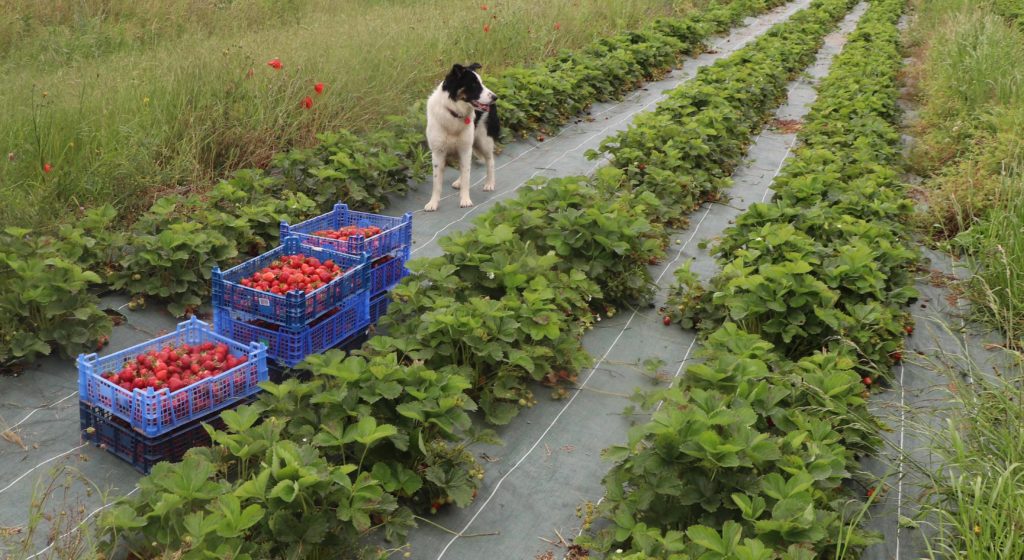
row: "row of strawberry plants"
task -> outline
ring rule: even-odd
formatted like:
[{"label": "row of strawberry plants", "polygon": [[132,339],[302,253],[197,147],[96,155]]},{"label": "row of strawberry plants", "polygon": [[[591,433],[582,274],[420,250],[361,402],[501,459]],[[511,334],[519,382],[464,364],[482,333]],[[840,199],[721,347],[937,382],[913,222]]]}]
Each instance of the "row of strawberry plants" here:
[{"label": "row of strawberry plants", "polygon": [[[598,150],[589,154],[595,158],[602,154],[613,155],[612,164],[626,172],[627,188],[637,192],[652,192],[661,203],[653,217],[660,223],[683,225],[689,213],[705,200],[717,200],[720,191],[728,186],[731,174],[742,158],[753,134],[762,127],[773,109],[786,97],[786,83],[813,60],[825,30],[846,7],[846,3],[800,12],[785,26],[778,26],[756,40],[753,46],[712,66],[691,82],[670,92],[667,99],[658,105],[655,111],[639,115],[627,130],[604,140]],[[794,36],[791,29],[801,30]]]},{"label": "row of strawberry plants", "polygon": [[[880,426],[867,409],[868,389],[879,372],[887,370],[907,328],[902,308],[914,294],[909,273],[917,258],[906,242],[908,203],[897,173],[900,158],[896,98],[900,64],[898,21],[906,0],[874,0],[818,90],[818,97],[799,136],[802,144],[774,184],[774,201],[754,204],[726,232],[715,252],[724,269],[703,289],[686,269],[681,270],[669,306],[677,319],[700,324],[704,345],[700,364],[693,365],[669,388],[642,396],[641,405],[654,413],[650,421],[633,429],[626,444],[607,449],[606,457],[616,462],[605,479],[606,499],[587,515],[599,528],[583,540],[595,550],[628,560],[701,558],[808,559],[855,553],[877,539],[856,527],[865,496],[871,500],[875,488],[851,497],[859,456],[878,450]],[[811,327],[816,320],[828,327]]]},{"label": "row of strawberry plants", "polygon": [[[474,229],[441,240],[445,255],[411,262],[412,275],[393,290],[394,301],[382,323],[389,328],[388,336],[373,337],[356,356],[345,358],[338,351],[311,357],[304,366],[314,373],[311,381],[267,385],[267,394],[256,404],[230,416],[227,431],[212,434],[218,448],[193,451],[181,465],[163,465],[141,486],[141,494],[103,520],[108,532],[123,535],[144,553],[205,548],[281,554],[300,546],[309,553],[346,542],[371,527],[382,527],[390,538],[400,538],[418,514],[452,502],[463,506],[471,500],[482,472],[464,445],[491,435],[473,429],[465,414],[479,406],[489,423],[505,424],[534,399],[530,388],[535,380],[552,385],[570,380],[590,360],[580,344],[581,335],[603,314],[647,287],[628,283],[637,267],[664,256],[665,230],[650,223],[646,216],[661,203],[651,194],[622,189],[624,172],[608,167],[593,179],[573,178],[537,182],[476,220]],[[193,496],[172,516],[161,507],[167,493],[178,494],[181,483],[152,484],[154,477],[167,482],[187,479],[189,488],[215,479],[218,491]],[[328,473],[335,485],[304,483],[304,464],[310,473]],[[251,524],[231,525],[227,518],[240,518],[243,508],[251,511]],[[428,377],[445,390],[439,395],[416,381]],[[280,452],[300,470],[277,468]],[[300,516],[308,516],[313,532],[295,524]],[[358,501],[350,494],[354,486],[361,487]],[[267,424],[281,431],[266,435]],[[188,524],[174,522],[178,518],[197,520]],[[282,541],[287,530],[297,535]]]},{"label": "row of strawberry plants", "polygon": [[[107,286],[133,295],[132,307],[144,304],[147,297],[165,303],[174,315],[188,314],[208,294],[210,269],[264,250],[277,239],[277,222],[282,219],[296,221],[315,215],[342,199],[354,209],[380,210],[391,195],[404,193],[410,181],[422,177],[428,163],[422,135],[424,119],[421,105],[375,132],[361,137],[346,131],[322,135],[317,147],[280,153],[271,160],[270,171],[244,170],[202,195],[173,194],[156,200],[150,210],[137,217],[119,217],[110,206],[83,211],[53,236],[24,230],[6,230],[0,256],[0,286],[6,295],[22,285],[34,286],[30,302],[11,296],[0,301],[0,368],[56,351],[70,356],[105,336],[112,325],[97,309],[94,291]],[[535,68],[508,70],[492,87],[501,95],[507,129],[519,134],[561,124],[595,101],[614,98],[673,67],[683,55],[699,49],[704,38],[778,3],[782,0],[736,0],[712,5],[684,18],[658,19],[642,31],[625,33],[599,41],[583,52],[562,54]],[[126,221],[132,224],[126,231],[117,227]],[[66,333],[65,320],[75,333]],[[46,247],[39,253],[31,247]]]}]

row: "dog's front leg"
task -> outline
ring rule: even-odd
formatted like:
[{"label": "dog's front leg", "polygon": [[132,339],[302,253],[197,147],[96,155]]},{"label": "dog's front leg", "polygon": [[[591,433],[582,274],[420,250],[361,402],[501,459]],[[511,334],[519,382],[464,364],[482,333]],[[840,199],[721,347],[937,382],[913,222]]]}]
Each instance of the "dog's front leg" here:
[{"label": "dog's front leg", "polygon": [[432,151],[433,181],[431,198],[423,209],[428,212],[437,211],[441,196],[444,172],[446,164],[446,155],[444,152]]},{"label": "dog's front leg", "polygon": [[460,175],[459,181],[460,195],[460,206],[464,208],[473,206],[473,204],[470,198],[470,173],[472,162],[472,146],[471,142],[466,146],[459,149]]},{"label": "dog's front leg", "polygon": [[487,171],[485,184],[482,190],[487,192],[495,190],[495,160],[492,146],[491,150],[485,152],[486,164]]}]

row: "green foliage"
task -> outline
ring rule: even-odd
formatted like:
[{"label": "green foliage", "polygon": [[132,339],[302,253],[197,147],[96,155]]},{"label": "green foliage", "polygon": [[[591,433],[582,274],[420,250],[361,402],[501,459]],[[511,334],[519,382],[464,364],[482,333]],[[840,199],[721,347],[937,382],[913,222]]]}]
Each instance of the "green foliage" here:
[{"label": "green foliage", "polygon": [[610,305],[621,305],[650,302],[654,294],[654,285],[646,265],[664,258],[667,241],[664,229],[648,222],[647,214],[659,201],[651,195],[637,195],[607,196],[617,191],[622,175],[618,170],[601,169],[593,183],[581,177],[536,181],[513,200],[498,204],[489,212],[477,220],[478,227],[489,228],[501,225],[513,228],[516,235],[541,251],[553,251],[559,258],[557,264],[564,273],[578,269],[597,282],[603,295],[602,299]]},{"label": "green foliage", "polygon": [[819,95],[799,136],[803,144],[774,183],[774,201],[754,204],[727,229],[714,251],[723,268],[706,290],[683,278],[673,290],[669,303],[676,319],[689,325],[698,314],[705,329],[713,329],[729,320],[768,339],[788,358],[799,359],[826,345],[835,350],[850,345],[859,357],[858,366],[865,375],[885,374],[888,365],[899,360],[907,320],[900,308],[917,298],[911,273],[918,256],[906,245],[907,220],[913,208],[898,177],[899,146],[896,76],[900,62],[892,13],[873,9],[865,16],[819,88]]},{"label": "green foliage", "polygon": [[[9,228],[0,233],[0,369],[5,369],[18,361],[34,359],[41,355],[50,355],[55,349],[60,356],[69,357],[83,351],[95,349],[100,338],[110,333],[111,321],[98,307],[98,299],[89,289],[101,281],[98,275],[61,256],[62,243],[48,237],[39,237],[24,229]],[[81,253],[89,251],[83,242]]]},{"label": "green foliage", "polygon": [[[828,557],[875,542],[875,538],[857,530],[857,501],[847,498],[842,484],[853,476],[858,455],[878,449],[880,426],[867,410],[863,376],[875,376],[891,363],[905,333],[902,307],[915,297],[910,272],[917,255],[907,247],[905,219],[911,207],[897,179],[896,74],[899,64],[896,22],[903,8],[903,0],[873,2],[824,81],[800,138],[804,143],[774,186],[775,201],[753,205],[729,228],[713,252],[723,267],[706,288],[686,266],[678,271],[665,313],[685,327],[700,325],[705,343],[701,363],[692,365],[673,387],[638,397],[643,408],[654,411],[650,421],[632,429],[627,444],[609,448],[604,455],[615,464],[605,479],[606,496],[597,513],[606,525],[585,538],[598,553],[622,549],[641,558],[695,558],[806,559]],[[797,22],[774,29],[764,41],[782,53],[790,36],[798,46],[825,32],[822,24],[835,20],[850,3],[816,1]],[[632,128],[620,137],[636,142],[635,155],[668,143],[658,127],[686,128],[688,118],[671,124],[651,118],[658,126]],[[659,183],[643,183],[662,193],[680,192]],[[630,162],[626,172],[652,171]],[[697,111],[684,107],[679,114],[694,115]]]},{"label": "green foliage", "polygon": [[638,115],[627,130],[603,140],[599,149],[588,153],[592,159],[604,154],[613,156],[612,165],[626,172],[625,188],[639,193],[651,192],[661,201],[654,214],[655,221],[675,225],[685,223],[685,216],[703,201],[716,200],[729,183],[731,173],[742,158],[752,134],[764,124],[771,111],[786,94],[786,82],[812,60],[830,23],[848,7],[848,3],[833,3],[802,11],[754,41],[753,45],[700,71],[692,81],[670,92],[654,111]]},{"label": "green foliage", "polygon": [[427,369],[422,365],[401,366],[394,354],[365,358],[333,351],[312,357],[301,366],[312,373],[312,380],[264,384],[265,392],[257,403],[223,413],[226,431],[209,428],[215,447],[192,450],[180,464],[161,463],[140,484],[140,493],[102,518],[101,525],[110,536],[121,537],[136,554],[149,557],[161,551],[180,551],[184,558],[206,558],[207,553],[228,550],[238,558],[315,557],[347,549],[352,558],[373,556],[370,552],[361,553],[359,538],[373,528],[383,528],[388,540],[401,540],[414,523],[413,511],[426,511],[433,504],[470,504],[484,472],[465,446],[476,441],[494,442],[493,433],[472,431],[469,414],[477,405],[462,393],[470,385],[465,378]]},{"label": "green foliage", "polygon": [[442,242],[451,252],[444,257],[410,262],[411,275],[392,291],[393,301],[381,323],[392,338],[371,340],[367,347],[374,351],[400,351],[407,360],[422,360],[432,367],[452,369],[467,376],[474,383],[470,395],[478,399],[488,422],[506,425],[522,407],[535,403],[529,384],[562,369],[575,374],[591,360],[579,342],[590,315],[586,300],[601,292],[581,271],[557,272],[555,253],[539,255],[517,238],[508,225],[489,230],[482,226]]},{"label": "green foliage", "polygon": [[294,191],[302,193],[314,200],[318,208],[329,208],[339,200],[344,201],[354,210],[379,211],[386,206],[389,195],[404,195],[409,181],[422,179],[427,168],[428,157],[423,141],[421,119],[418,111],[415,117],[396,118],[390,126],[363,136],[344,130],[318,135],[319,142],[314,148],[292,150],[280,153],[273,158],[271,165],[285,177]]}]

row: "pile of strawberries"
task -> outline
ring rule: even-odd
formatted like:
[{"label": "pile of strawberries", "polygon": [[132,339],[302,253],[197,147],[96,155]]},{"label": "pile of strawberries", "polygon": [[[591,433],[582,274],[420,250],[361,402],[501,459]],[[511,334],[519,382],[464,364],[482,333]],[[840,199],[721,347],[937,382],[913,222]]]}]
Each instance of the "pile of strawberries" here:
[{"label": "pile of strawberries", "polygon": [[207,341],[197,345],[168,346],[139,355],[132,361],[127,362],[120,371],[103,374],[104,378],[128,391],[136,389],[144,390],[150,387],[157,391],[167,389],[173,392],[203,380],[218,375],[248,361],[247,355],[234,356],[230,353],[227,344]]},{"label": "pile of strawberries", "polygon": [[382,231],[379,227],[373,226],[364,227],[350,226],[346,226],[336,230],[321,230],[313,233],[313,236],[329,238],[341,241],[344,241],[353,236],[361,235],[364,239],[368,239],[381,233]]},{"label": "pile of strawberries", "polygon": [[328,284],[334,279],[342,275],[346,271],[331,260],[321,261],[314,257],[309,257],[302,255],[291,255],[272,262],[270,266],[262,269],[250,277],[240,280],[241,285],[263,291],[282,295],[295,290],[308,293]]}]

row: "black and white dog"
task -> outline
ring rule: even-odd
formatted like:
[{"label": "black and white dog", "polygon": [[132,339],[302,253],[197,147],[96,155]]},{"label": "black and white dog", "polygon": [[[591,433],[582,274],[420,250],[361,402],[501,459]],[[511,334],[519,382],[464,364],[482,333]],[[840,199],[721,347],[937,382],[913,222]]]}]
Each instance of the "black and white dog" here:
[{"label": "black and white dog", "polygon": [[495,185],[494,146],[500,135],[500,125],[495,102],[498,96],[485,86],[477,71],[482,66],[474,63],[466,67],[456,63],[427,101],[427,120],[426,135],[432,156],[433,172],[433,186],[431,198],[424,208],[427,212],[437,210],[441,197],[443,177],[448,155],[458,155],[460,176],[451,186],[460,190],[460,207],[469,207],[473,204],[470,198],[470,171],[473,152],[487,164],[487,175],[483,191],[494,191]]}]

